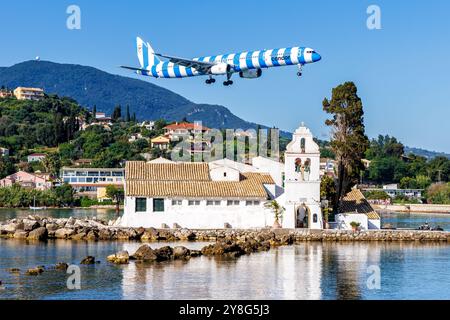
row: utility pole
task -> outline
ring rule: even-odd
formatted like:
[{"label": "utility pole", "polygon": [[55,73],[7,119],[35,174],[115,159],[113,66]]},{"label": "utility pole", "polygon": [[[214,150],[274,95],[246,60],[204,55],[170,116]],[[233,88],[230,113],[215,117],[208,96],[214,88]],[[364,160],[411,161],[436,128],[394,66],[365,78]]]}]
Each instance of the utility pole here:
[{"label": "utility pole", "polygon": [[437,169],[438,175],[438,182],[441,183],[442,182],[441,179],[442,170],[440,168],[438,171]]}]

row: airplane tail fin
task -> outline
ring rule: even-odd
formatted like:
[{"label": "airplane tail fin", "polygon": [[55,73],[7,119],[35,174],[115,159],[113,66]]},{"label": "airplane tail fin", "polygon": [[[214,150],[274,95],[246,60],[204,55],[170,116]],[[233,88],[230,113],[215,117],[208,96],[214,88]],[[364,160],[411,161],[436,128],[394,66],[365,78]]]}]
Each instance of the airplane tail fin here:
[{"label": "airplane tail fin", "polygon": [[145,43],[140,37],[137,37],[137,53],[140,64],[142,69],[147,69],[152,66],[158,64],[160,61],[160,59],[154,55],[154,51],[151,46],[149,42]]}]

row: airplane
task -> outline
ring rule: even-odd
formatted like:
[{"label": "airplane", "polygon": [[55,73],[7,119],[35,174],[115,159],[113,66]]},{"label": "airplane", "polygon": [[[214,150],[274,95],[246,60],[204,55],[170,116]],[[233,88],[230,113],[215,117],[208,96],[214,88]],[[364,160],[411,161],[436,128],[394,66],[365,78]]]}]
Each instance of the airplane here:
[{"label": "airplane", "polygon": [[[313,49],[306,47],[295,47],[245,52],[187,59],[156,53],[154,51],[149,42],[145,43],[140,37],[137,37],[137,53],[141,68],[121,66],[121,68],[129,69],[140,75],[158,78],[181,78],[199,76],[209,76],[205,84],[212,84],[216,82],[213,76],[218,76],[225,75],[228,79],[222,83],[225,87],[233,84],[231,78],[234,73],[238,73],[241,78],[253,79],[261,77],[262,73],[262,69],[273,67],[297,65],[298,69],[297,75],[301,78],[303,71],[303,66],[320,61],[322,56]],[[160,59],[167,59],[165,62]]]}]

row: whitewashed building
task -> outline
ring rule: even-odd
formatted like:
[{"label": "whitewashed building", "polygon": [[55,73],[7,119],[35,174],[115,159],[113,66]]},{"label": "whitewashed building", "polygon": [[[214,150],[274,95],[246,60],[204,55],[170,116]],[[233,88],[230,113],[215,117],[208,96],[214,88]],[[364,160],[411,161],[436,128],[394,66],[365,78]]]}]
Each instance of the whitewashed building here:
[{"label": "whitewashed building", "polygon": [[337,229],[346,230],[350,230],[354,229],[352,223],[356,225],[356,229],[363,230],[376,230],[381,229],[381,218],[366,199],[360,190],[355,188],[344,197],[340,204],[339,213],[335,217]]},{"label": "whitewashed building", "polygon": [[323,229],[323,220],[320,204],[320,156],[319,147],[314,141],[310,130],[302,125],[294,134],[292,142],[287,146],[284,163],[260,157],[254,158],[251,166],[225,159],[206,163],[177,163],[168,161],[144,162],[127,162],[125,172],[125,211],[123,217],[116,223],[121,226],[134,227],[179,227],[205,229],[230,227],[235,228],[261,228],[272,227],[275,221],[274,213],[264,205],[270,200],[275,200],[285,209],[280,222],[283,228],[300,228]]}]

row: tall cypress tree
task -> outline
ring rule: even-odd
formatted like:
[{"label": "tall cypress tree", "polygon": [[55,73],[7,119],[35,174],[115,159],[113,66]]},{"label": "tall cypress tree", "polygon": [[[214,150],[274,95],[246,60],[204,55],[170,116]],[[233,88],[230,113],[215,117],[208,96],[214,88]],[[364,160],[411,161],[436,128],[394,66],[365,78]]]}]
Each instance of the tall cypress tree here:
[{"label": "tall cypress tree", "polygon": [[96,105],[93,106],[93,110],[92,114],[93,116],[93,120],[97,119],[96,118],[97,110]]},{"label": "tall cypress tree", "polygon": [[351,189],[359,180],[361,170],[365,170],[362,160],[369,145],[369,141],[365,133],[363,104],[357,93],[357,86],[352,82],[347,82],[338,86],[332,90],[332,97],[329,101],[326,97],[323,102],[323,108],[325,112],[332,115],[332,119],[327,119],[325,123],[332,129],[331,146],[336,156],[338,174],[338,178],[336,184],[336,193],[335,210],[337,210],[340,201]]},{"label": "tall cypress tree", "polygon": [[130,109],[128,104],[126,107],[126,116],[125,120],[126,122],[130,122],[131,118],[130,113]]}]

